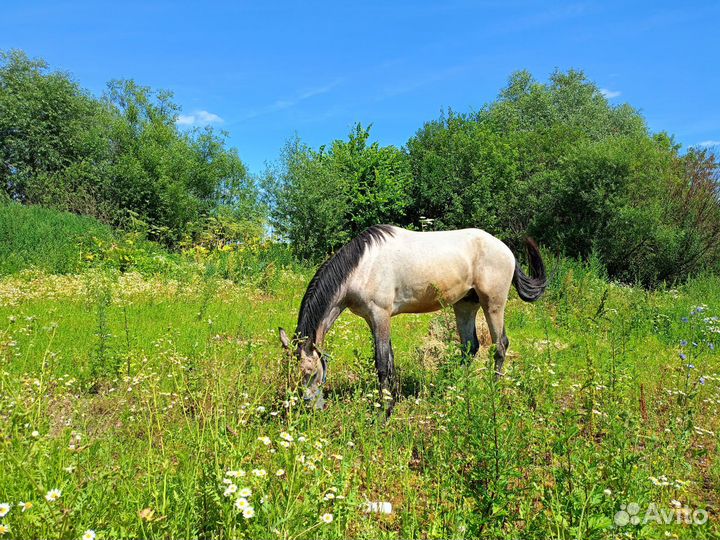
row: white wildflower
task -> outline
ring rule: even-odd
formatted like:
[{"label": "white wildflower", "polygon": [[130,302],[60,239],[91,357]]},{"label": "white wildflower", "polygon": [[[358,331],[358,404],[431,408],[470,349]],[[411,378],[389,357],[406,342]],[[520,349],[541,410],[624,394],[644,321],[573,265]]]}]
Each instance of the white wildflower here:
[{"label": "white wildflower", "polygon": [[54,502],[58,500],[61,496],[61,490],[56,488],[49,490],[45,496],[45,497],[48,502]]}]

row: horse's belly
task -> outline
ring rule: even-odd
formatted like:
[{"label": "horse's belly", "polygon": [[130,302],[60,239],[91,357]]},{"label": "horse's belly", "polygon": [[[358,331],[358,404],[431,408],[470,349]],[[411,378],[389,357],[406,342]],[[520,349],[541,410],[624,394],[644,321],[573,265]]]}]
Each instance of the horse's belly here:
[{"label": "horse's belly", "polygon": [[404,303],[396,305],[392,314],[395,315],[403,313],[412,313],[416,314],[421,313],[427,313],[437,311],[444,307],[439,302],[420,302]]},{"label": "horse's belly", "polygon": [[401,287],[395,290],[395,299],[393,305],[393,314],[406,313],[424,313],[436,311],[454,304],[467,295],[471,285],[463,280],[452,284],[442,284],[435,283],[412,287]]}]

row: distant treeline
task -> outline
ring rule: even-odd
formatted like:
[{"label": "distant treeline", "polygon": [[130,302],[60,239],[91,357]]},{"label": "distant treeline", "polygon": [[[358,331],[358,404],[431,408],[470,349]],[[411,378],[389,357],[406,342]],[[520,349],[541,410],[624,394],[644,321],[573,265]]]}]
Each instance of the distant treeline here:
[{"label": "distant treeline", "polygon": [[235,237],[271,230],[290,244],[298,258],[319,261],[369,225],[384,222],[419,229],[482,227],[516,247],[523,235],[531,234],[550,251],[570,257],[598,257],[612,278],[649,285],[676,281],[709,268],[720,269],[720,215],[718,166],[712,154],[692,149],[684,154],[668,133],[651,134],[642,116],[629,105],[613,106],[580,71],[554,72],[547,84],[537,82],[526,72],[515,73],[496,99],[476,112],[461,114],[450,111],[425,124],[402,148],[369,143],[370,128],[357,124],[347,137],[314,150],[296,139],[289,141],[277,165],[253,180],[234,150],[227,148],[223,134],[208,128],[184,132],[175,127],[179,109],[168,92],[157,92],[129,81],[111,81],[104,95],[96,99],[65,74],[50,71],[44,62],[28,58],[19,50],[0,55],[0,191],[10,199],[90,215],[115,226],[145,226],[149,237],[171,246],[192,241],[211,225]]},{"label": "distant treeline", "polygon": [[287,237],[300,257],[322,258],[370,224],[383,222],[424,229],[483,228],[517,249],[523,236],[530,234],[552,252],[569,257],[598,257],[612,278],[648,286],[677,281],[702,271],[720,269],[720,189],[718,166],[712,154],[692,149],[682,156],[679,147],[667,133],[651,134],[639,112],[628,105],[612,106],[598,88],[579,71],[555,72],[547,84],[538,83],[526,71],[515,73],[495,101],[472,113],[460,114],[450,111],[425,124],[402,149],[368,144],[369,130],[357,124],[346,141],[337,140],[315,151],[296,140],[287,145],[277,172],[267,174],[264,185],[270,196],[270,218],[276,230]]}]

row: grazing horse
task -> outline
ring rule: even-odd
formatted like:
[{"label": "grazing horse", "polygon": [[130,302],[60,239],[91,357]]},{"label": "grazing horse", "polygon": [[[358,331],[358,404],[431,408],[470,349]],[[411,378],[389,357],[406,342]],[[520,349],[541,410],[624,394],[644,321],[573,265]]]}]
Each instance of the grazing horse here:
[{"label": "grazing horse", "polygon": [[[530,303],[540,298],[546,287],[545,269],[537,245],[530,239],[526,240],[531,277],[524,273],[510,249],[501,241],[483,230],[476,229],[430,232],[416,232],[389,225],[379,225],[368,228],[344,246],[320,267],[310,282],[301,304],[294,344],[305,386],[305,401],[314,401],[316,408],[323,408],[322,385],[325,381],[327,370],[326,355],[321,351],[325,336],[345,308],[365,319],[369,325],[374,339],[375,364],[383,393],[395,396],[397,392],[390,328],[391,317],[403,313],[427,313],[452,304],[462,345],[472,356],[480,349],[476,329],[476,314],[482,307],[495,347],[495,368],[497,376],[502,375],[504,359],[509,343],[504,326],[504,312],[511,283],[515,285],[521,299]],[[293,346],[284,329],[280,328],[280,340],[287,351]]]}]

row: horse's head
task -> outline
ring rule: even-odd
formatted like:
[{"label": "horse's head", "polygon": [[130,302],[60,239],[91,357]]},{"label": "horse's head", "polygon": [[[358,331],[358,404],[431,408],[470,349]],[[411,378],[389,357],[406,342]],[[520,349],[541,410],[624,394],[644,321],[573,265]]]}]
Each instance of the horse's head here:
[{"label": "horse's head", "polygon": [[322,409],[324,406],[323,394],[321,386],[325,381],[327,370],[327,365],[326,360],[321,352],[317,349],[315,345],[310,339],[300,340],[297,343],[297,347],[293,351],[291,342],[287,334],[283,328],[279,329],[281,342],[285,350],[294,354],[298,361],[302,376],[305,389],[304,399],[306,403],[312,403],[316,409]]}]

